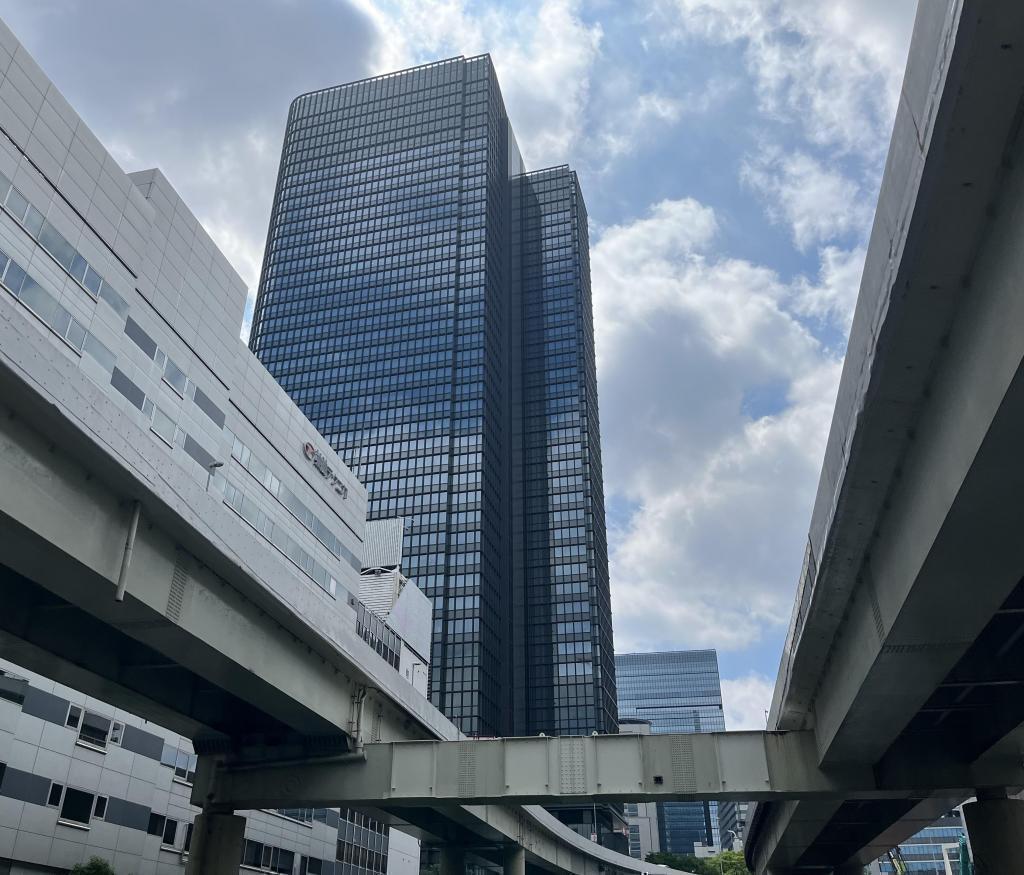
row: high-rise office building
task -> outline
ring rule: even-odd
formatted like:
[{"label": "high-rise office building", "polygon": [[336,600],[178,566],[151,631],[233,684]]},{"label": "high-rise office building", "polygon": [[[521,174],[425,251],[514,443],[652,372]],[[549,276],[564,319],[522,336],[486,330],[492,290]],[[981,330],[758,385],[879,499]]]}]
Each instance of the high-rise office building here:
[{"label": "high-rise office building", "polygon": [[900,861],[915,875],[947,875],[960,872],[960,838],[967,835],[961,809],[957,808],[950,811],[930,825],[907,839],[889,854],[885,855],[873,864],[871,870],[887,875],[896,875]]},{"label": "high-rise office building", "polygon": [[[715,650],[695,650],[646,653],[619,653],[615,658],[620,720],[640,719],[650,722],[652,734],[725,731],[725,725],[717,657]],[[694,854],[695,845],[719,846],[717,802],[660,803],[658,814],[660,847],[662,851],[677,854]]]},{"label": "high-rise office building", "polygon": [[370,518],[403,517],[405,525],[404,571],[434,602],[430,699],[468,734],[483,735],[616,731],[616,706],[591,307],[586,210],[575,173],[565,166],[526,174],[489,56],[444,61],[303,95],[290,108],[250,343],[250,347],[368,488]]}]

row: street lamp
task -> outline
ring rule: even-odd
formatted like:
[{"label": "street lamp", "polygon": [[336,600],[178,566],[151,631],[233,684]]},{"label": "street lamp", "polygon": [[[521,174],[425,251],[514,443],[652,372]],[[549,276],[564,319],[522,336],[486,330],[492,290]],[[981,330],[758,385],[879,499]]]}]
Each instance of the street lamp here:
[{"label": "street lamp", "polygon": [[224,463],[221,461],[214,461],[207,466],[208,470],[208,477],[206,487],[206,491],[209,491],[211,480],[213,475],[217,469],[223,467]]},{"label": "street lamp", "polygon": [[[724,875],[724,862],[723,858],[724,852],[724,842],[722,842],[722,847],[720,847],[719,859],[720,863],[720,871],[721,875]],[[738,832],[728,829],[724,831],[733,837],[731,841],[735,842],[738,838]]]}]

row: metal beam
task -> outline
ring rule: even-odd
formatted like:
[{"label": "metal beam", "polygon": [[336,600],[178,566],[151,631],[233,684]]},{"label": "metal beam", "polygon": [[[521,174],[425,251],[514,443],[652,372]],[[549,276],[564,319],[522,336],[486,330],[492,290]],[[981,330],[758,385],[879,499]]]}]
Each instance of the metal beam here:
[{"label": "metal beam", "polygon": [[538,737],[436,742],[404,742],[367,745],[365,761],[310,760],[305,763],[224,765],[212,775],[209,785],[196,789],[201,800],[236,809],[281,807],[287,805],[330,806],[341,804],[391,809],[488,804],[541,804],[642,801],[919,798],[924,790],[1024,784],[1024,768],[1018,758],[1008,757],[968,765],[911,759],[883,772],[868,766],[819,767],[812,731],[653,735],[611,735],[579,737]]}]

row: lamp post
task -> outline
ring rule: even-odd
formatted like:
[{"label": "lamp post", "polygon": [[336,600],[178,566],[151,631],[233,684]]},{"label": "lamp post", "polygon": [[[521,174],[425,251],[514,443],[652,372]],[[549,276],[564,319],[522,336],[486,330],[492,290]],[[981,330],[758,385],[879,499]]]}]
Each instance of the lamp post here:
[{"label": "lamp post", "polygon": [[[724,875],[724,862],[723,858],[724,852],[724,841],[720,850],[719,856],[720,866],[720,871],[721,875]],[[732,837],[732,841],[735,842],[738,838],[738,832],[728,829],[724,831]]]},{"label": "lamp post", "polygon": [[224,463],[221,461],[214,461],[207,466],[208,470],[208,477],[206,486],[206,490],[208,493],[212,478],[212,477],[216,470],[217,469],[223,467]]}]

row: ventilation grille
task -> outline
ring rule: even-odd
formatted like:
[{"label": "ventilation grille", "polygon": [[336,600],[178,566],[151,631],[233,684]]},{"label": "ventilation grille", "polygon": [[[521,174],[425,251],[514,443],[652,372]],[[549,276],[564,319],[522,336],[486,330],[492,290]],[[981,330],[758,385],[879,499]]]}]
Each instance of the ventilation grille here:
[{"label": "ventilation grille", "polygon": [[565,795],[582,794],[586,792],[586,764],[584,743],[582,739],[571,738],[559,740],[560,750],[560,785],[561,793]]},{"label": "ventilation grille", "polygon": [[461,797],[471,797],[476,793],[476,772],[477,760],[476,749],[473,742],[461,742],[459,747],[458,772],[458,791]]},{"label": "ventilation grille", "polygon": [[176,555],[176,560],[164,615],[174,622],[180,622],[185,592],[190,578],[187,566],[187,554],[179,550]]},{"label": "ventilation grille", "polygon": [[681,793],[694,793],[697,788],[692,739],[684,737],[673,738],[671,749],[671,763],[674,789]]}]

